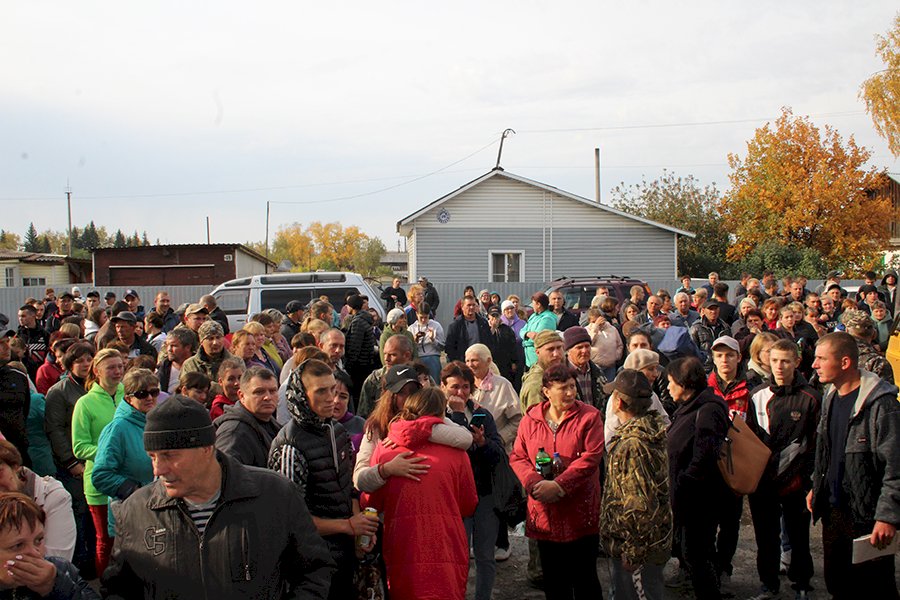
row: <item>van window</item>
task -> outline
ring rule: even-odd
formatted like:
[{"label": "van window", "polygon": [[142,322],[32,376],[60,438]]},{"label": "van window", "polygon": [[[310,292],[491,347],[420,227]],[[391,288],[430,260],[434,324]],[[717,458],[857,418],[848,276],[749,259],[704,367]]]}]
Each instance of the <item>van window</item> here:
[{"label": "van window", "polygon": [[243,290],[220,290],[214,294],[218,307],[222,309],[227,315],[246,315],[248,308],[249,290],[245,289]]},{"label": "van window", "polygon": [[288,302],[295,300],[307,305],[313,297],[314,291],[312,288],[283,288],[281,289],[265,289],[261,290],[260,297],[261,310],[273,308],[283,312]]}]

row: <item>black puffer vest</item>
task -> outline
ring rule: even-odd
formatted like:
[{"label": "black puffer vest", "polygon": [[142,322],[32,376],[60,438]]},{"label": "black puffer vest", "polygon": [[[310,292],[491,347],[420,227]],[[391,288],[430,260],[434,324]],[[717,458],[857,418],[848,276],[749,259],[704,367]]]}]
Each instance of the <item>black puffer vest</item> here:
[{"label": "black puffer vest", "polygon": [[269,455],[269,467],[280,472],[289,478],[300,487],[311,515],[322,518],[343,519],[352,517],[352,482],[353,458],[351,441],[343,426],[329,418],[323,420],[314,413],[310,407],[299,376],[299,370],[294,370],[287,388],[287,405],[292,417],[289,423],[281,429],[272,444]]}]

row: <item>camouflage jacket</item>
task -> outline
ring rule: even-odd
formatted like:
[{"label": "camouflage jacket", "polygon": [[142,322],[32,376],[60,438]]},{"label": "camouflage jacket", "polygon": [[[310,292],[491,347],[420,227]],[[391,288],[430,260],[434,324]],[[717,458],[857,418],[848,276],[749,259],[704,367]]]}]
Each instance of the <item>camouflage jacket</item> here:
[{"label": "camouflage jacket", "polygon": [[883,354],[876,349],[873,345],[858,338],[854,338],[856,341],[859,353],[858,368],[864,369],[877,375],[890,384],[894,384],[894,377],[892,367]]},{"label": "camouflage jacket", "polygon": [[652,413],[631,419],[619,427],[609,446],[606,461],[606,475],[600,521],[600,535],[605,548],[610,556],[636,566],[648,563],[664,564],[669,555],[672,542],[673,519],[669,495],[669,470],[665,427],[659,415]]}]

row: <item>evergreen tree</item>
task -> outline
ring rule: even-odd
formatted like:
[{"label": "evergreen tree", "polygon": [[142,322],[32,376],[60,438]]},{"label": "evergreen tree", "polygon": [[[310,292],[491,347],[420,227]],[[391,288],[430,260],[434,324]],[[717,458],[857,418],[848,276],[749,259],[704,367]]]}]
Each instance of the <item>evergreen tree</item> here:
[{"label": "evergreen tree", "polygon": [[44,235],[39,238],[37,244],[38,251],[36,252],[49,253],[52,251],[51,244],[50,240],[48,236]]},{"label": "evergreen tree", "polygon": [[81,247],[87,250],[101,246],[100,239],[95,224],[92,220],[83,231],[81,237]]},{"label": "evergreen tree", "polygon": [[113,246],[116,248],[123,248],[127,246],[127,241],[124,235],[121,230],[122,229],[117,229],[114,239]]},{"label": "evergreen tree", "polygon": [[150,246],[150,242],[148,238],[146,230],[144,230],[142,235],[141,244],[143,246]]},{"label": "evergreen tree", "polygon": [[38,246],[39,242],[38,238],[38,234],[33,222],[31,222],[26,232],[24,240],[24,248],[26,252],[39,252]]},{"label": "evergreen tree", "polygon": [[128,247],[137,247],[141,245],[141,241],[137,231],[135,230],[130,238],[128,242]]}]

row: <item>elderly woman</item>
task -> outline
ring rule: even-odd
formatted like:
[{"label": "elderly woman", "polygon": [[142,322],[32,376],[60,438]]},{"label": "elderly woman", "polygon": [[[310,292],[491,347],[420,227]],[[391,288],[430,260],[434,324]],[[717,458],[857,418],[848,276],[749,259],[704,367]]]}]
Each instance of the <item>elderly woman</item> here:
[{"label": "elderly woman", "polygon": [[[541,390],[543,401],[532,406],[520,423],[510,463],[528,496],[528,515],[526,521],[526,536],[537,541],[548,598],[601,598],[602,590],[597,575],[596,562],[599,537],[600,488],[599,469],[604,447],[602,415],[598,409],[577,400],[575,372],[563,363],[544,370]],[[536,469],[536,458],[541,451],[560,457],[559,464],[545,479]]]},{"label": "elderly woman", "polygon": [[[401,309],[395,308],[388,312],[386,318],[386,324],[379,338],[379,354],[383,365],[384,363],[384,346],[387,339],[394,335],[402,334],[407,336],[412,343],[414,360],[418,355],[417,341],[408,329],[407,313]],[[425,305],[424,301],[417,306],[413,315],[417,316],[422,307]]]},{"label": "elderly woman", "polygon": [[383,543],[388,589],[394,600],[417,600],[423,598],[441,598],[460,600],[465,598],[469,562],[463,518],[473,514],[478,500],[471,466],[465,452],[430,440],[434,428],[442,424],[447,404],[445,395],[438,388],[427,388],[415,391],[404,403],[402,408],[391,422],[388,433],[395,446],[389,447],[379,444],[372,457],[373,465],[387,465],[398,456],[414,454],[434,466],[420,481],[400,477],[392,478],[380,489],[362,498],[362,504],[373,507],[383,513],[385,525]]},{"label": "elderly woman", "polygon": [[60,482],[49,476],[42,477],[22,465],[22,457],[14,445],[5,440],[0,440],[0,492],[19,492],[31,498],[46,514],[46,525],[45,538],[46,552],[48,556],[57,556],[72,561],[76,540],[76,527],[71,504],[71,497]]},{"label": "elderly woman", "polygon": [[274,308],[264,310],[261,314],[267,315],[273,320],[268,324],[263,323],[266,328],[266,333],[267,337],[274,345],[282,362],[282,364],[289,359],[292,353],[290,342],[281,332],[280,325],[284,319],[284,314]]},{"label": "elderly woman", "polygon": [[516,305],[510,300],[506,300],[501,303],[501,310],[502,314],[501,321],[512,329],[516,335],[517,340],[521,342],[521,331],[527,322],[520,318],[516,310]]},{"label": "elderly woman", "polygon": [[[123,379],[124,401],[116,409],[113,419],[100,435],[97,453],[91,479],[94,486],[98,491],[109,496],[110,505],[123,501],[139,488],[152,482],[154,477],[152,464],[144,448],[143,435],[147,412],[155,406],[160,393],[159,380],[151,370],[138,368],[130,370]],[[109,537],[115,536],[113,512],[109,511]]]},{"label": "elderly woman", "polygon": [[85,461],[83,478],[86,501],[94,523],[97,541],[95,556],[95,565],[97,577],[101,576],[107,566],[112,545],[108,530],[107,516],[108,502],[107,496],[95,488],[91,478],[101,433],[112,420],[118,405],[124,397],[124,387],[121,382],[124,376],[124,362],[118,350],[106,348],[97,353],[93,360],[90,374],[86,382],[87,393],[77,401],[73,411],[72,424],[73,451],[76,458]]},{"label": "elderly woman", "polygon": [[231,351],[235,358],[244,361],[245,366],[249,367],[257,354],[258,348],[255,336],[248,331],[242,329],[235,332],[232,337],[231,346]]},{"label": "elderly woman", "polygon": [[428,367],[429,373],[433,381],[439,381],[441,366],[440,355],[446,340],[443,328],[439,322],[430,318],[431,308],[428,303],[423,303],[416,311],[416,321],[409,326],[408,331],[414,341],[414,348],[418,355],[420,361]]},{"label": "elderly woman", "polygon": [[677,406],[668,434],[669,477],[675,527],[680,530],[680,555],[686,565],[692,581],[695,595],[700,600],[721,598],[714,559],[718,518],[721,506],[726,502],[732,502],[734,496],[721,477],[717,464],[721,444],[727,433],[730,421],[726,404],[707,384],[707,378],[702,364],[696,357],[674,359],[667,367],[670,393]]},{"label": "elderly woman", "polygon": [[547,330],[555,330],[557,325],[557,317],[552,311],[548,310],[549,304],[549,299],[547,295],[541,292],[533,294],[531,305],[534,311],[520,332],[525,353],[526,368],[530,368],[537,363],[537,356],[534,344],[534,340],[540,331]]},{"label": "elderly woman", "polygon": [[659,600],[663,598],[663,568],[670,555],[672,536],[672,514],[669,496],[669,475],[666,432],[667,423],[652,407],[650,386],[644,374],[632,369],[622,369],[612,384],[609,405],[619,424],[607,446],[606,471],[602,509],[600,519],[603,545],[612,559],[614,596],[618,598],[645,598]]},{"label": "elderly woman", "polygon": [[475,378],[475,388],[471,396],[476,405],[480,405],[489,411],[493,417],[507,453],[511,452],[522,415],[519,406],[519,398],[510,381],[501,376],[494,365],[490,349],[484,344],[479,343],[471,346],[465,351],[465,364],[473,371]]},{"label": "elderly woman", "polygon": [[256,365],[266,368],[271,371],[278,377],[281,371],[281,362],[277,352],[272,342],[267,339],[264,325],[258,322],[250,321],[245,324],[242,330],[250,334],[255,338],[256,346],[256,350],[249,360],[244,360],[248,367]]},{"label": "elderly woman", "polygon": [[614,326],[604,318],[601,310],[597,308],[591,308],[587,311],[588,317],[588,323],[586,328],[591,339],[591,361],[600,368],[608,381],[614,379],[617,363],[621,359],[624,349],[624,343],[621,336]]}]

